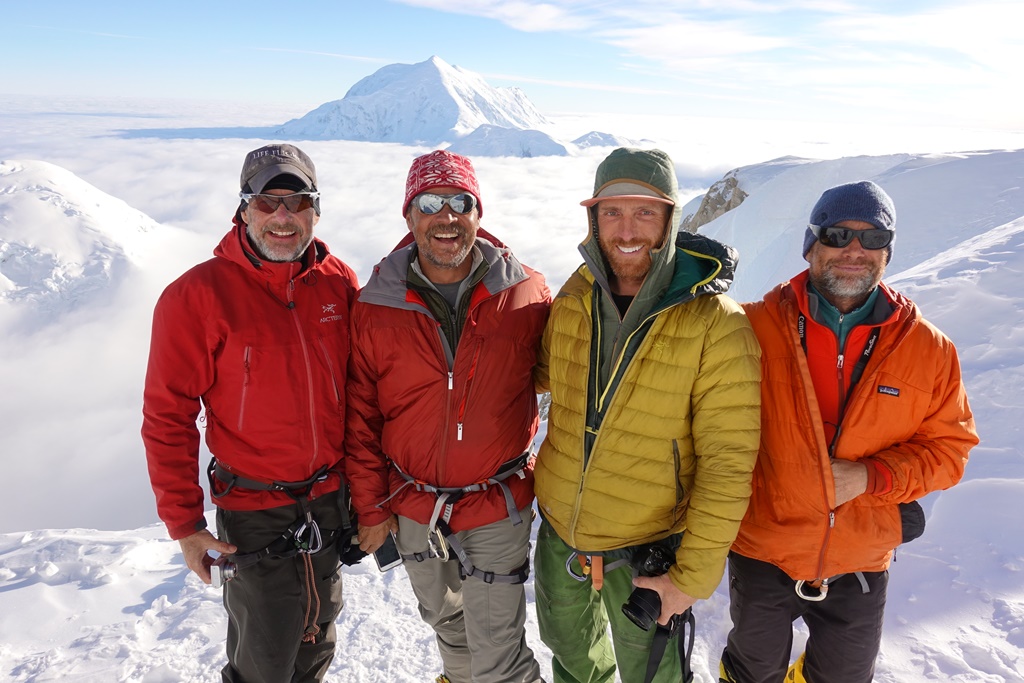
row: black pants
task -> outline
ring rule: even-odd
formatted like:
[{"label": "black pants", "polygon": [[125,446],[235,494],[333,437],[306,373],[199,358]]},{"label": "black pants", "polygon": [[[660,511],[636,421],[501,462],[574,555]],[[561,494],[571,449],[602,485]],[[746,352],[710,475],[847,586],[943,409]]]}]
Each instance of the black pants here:
[{"label": "black pants", "polygon": [[[307,588],[305,559],[299,555],[288,558],[264,558],[256,564],[239,570],[236,578],[226,583],[224,589],[224,602],[228,615],[227,653],[228,663],[221,672],[224,683],[307,683],[322,681],[333,659],[337,637],[334,623],[342,608],[342,581],[337,547],[333,543],[309,558],[312,562],[315,594],[320,598],[319,615],[315,620],[321,631],[312,642],[303,642],[304,624],[309,604],[315,604]],[[240,553],[257,551],[269,546],[300,514],[295,504],[272,509],[255,511],[237,511],[217,510],[218,537],[238,546]],[[313,516],[322,530],[337,529],[343,524],[337,495],[329,494],[312,502]]]},{"label": "black pants", "polygon": [[832,583],[825,599],[819,602],[808,601],[795,594],[795,581],[774,565],[731,553],[728,560],[730,580],[730,614],[733,624],[722,659],[724,665],[736,683],[782,683],[788,668],[793,638],[792,623],[798,618],[803,618],[809,633],[802,672],[808,683],[871,683],[876,659],[880,646],[888,572],[863,572],[870,591],[866,594],[854,573],[846,575]]}]

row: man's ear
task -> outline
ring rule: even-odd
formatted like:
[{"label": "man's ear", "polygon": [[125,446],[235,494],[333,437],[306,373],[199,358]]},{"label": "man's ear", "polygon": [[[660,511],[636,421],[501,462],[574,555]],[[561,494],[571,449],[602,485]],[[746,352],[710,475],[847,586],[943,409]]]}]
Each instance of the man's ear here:
[{"label": "man's ear", "polygon": [[408,230],[413,233],[413,227],[412,210],[411,207],[405,217]]}]

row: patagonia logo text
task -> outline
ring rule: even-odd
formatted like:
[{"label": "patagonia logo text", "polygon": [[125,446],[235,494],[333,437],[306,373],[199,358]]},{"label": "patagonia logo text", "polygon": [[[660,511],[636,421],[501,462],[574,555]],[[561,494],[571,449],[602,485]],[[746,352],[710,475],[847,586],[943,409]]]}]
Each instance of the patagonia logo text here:
[{"label": "patagonia logo text", "polygon": [[898,388],[882,385],[878,385],[878,393],[885,394],[898,397],[900,395],[900,391]]}]

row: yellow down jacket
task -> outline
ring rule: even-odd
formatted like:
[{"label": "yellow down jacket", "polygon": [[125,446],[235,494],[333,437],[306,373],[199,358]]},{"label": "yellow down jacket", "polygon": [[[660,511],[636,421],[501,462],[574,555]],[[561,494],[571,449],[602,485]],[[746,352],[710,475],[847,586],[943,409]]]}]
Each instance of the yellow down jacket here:
[{"label": "yellow down jacket", "polygon": [[[760,367],[758,343],[740,306],[722,294],[728,287],[732,267],[724,268],[723,257],[682,249],[678,256],[695,259],[707,276],[696,282],[674,283],[640,328],[639,342],[627,344],[606,386],[594,387],[590,347],[598,325],[593,324],[594,276],[582,265],[565,284],[555,300],[543,340],[536,377],[539,391],[550,388],[552,398],[547,435],[537,458],[535,488],[541,512],[568,545],[589,555],[643,544],[685,531],[670,577],[679,589],[695,598],[708,598],[721,580],[728,551],[747,507],[759,438],[760,418]],[[588,411],[595,403],[604,416],[587,457],[584,441]],[[713,241],[681,233],[680,240],[698,239],[702,247]]]}]

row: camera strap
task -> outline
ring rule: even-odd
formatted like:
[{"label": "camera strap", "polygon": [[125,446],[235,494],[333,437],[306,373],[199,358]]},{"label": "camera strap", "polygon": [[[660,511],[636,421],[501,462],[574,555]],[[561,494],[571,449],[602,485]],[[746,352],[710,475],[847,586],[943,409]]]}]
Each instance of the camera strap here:
[{"label": "camera strap", "polygon": [[655,631],[648,660],[644,683],[652,683],[657,673],[660,664],[670,640],[675,637],[678,646],[682,677],[682,683],[692,683],[694,676],[691,665],[691,659],[695,637],[695,618],[691,608],[680,614],[674,615],[667,626],[658,625]]}]

